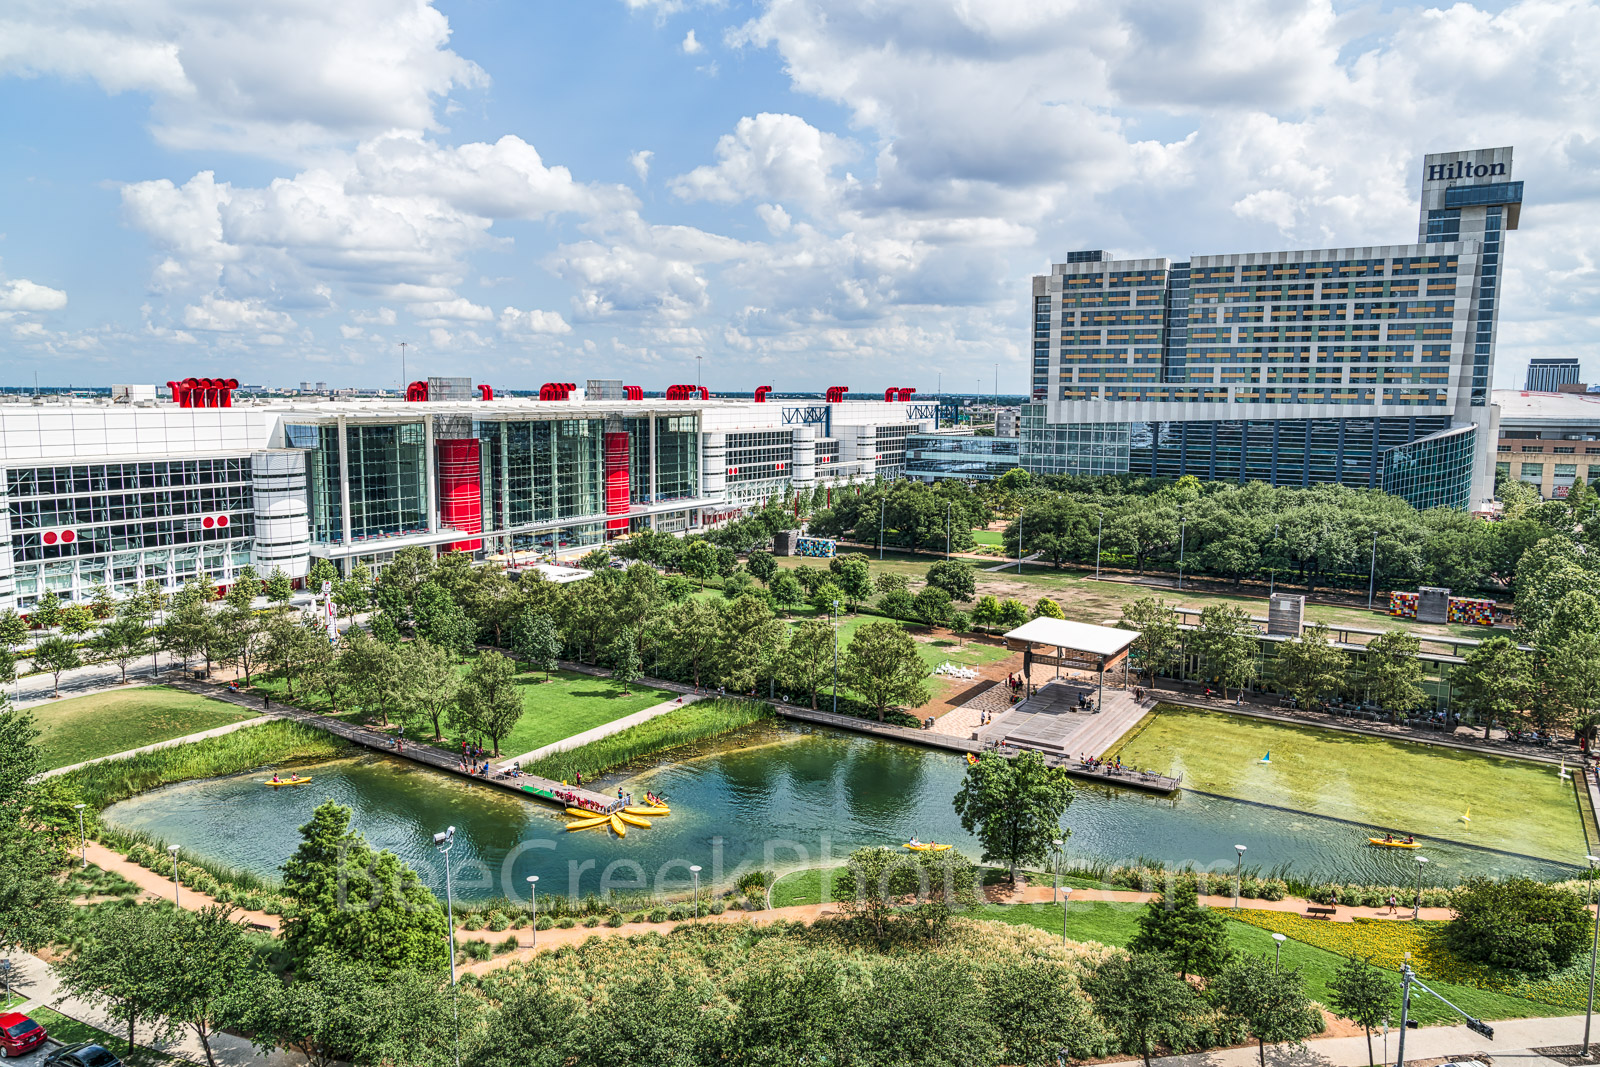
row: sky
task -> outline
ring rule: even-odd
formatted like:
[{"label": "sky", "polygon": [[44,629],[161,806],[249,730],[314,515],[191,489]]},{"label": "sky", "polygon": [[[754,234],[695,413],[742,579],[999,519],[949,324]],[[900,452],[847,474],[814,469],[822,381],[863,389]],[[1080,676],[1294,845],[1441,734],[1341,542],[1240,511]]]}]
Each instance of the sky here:
[{"label": "sky", "polygon": [[1025,392],[1029,375],[1031,278],[1078,248],[1142,258],[1414,242],[1424,153],[1515,145],[1514,177],[1527,183],[1520,227],[1507,241],[1495,385],[1519,387],[1529,356],[1580,356],[1587,381],[1600,380],[1600,58],[1600,3],[1567,0],[1435,6],[1302,0],[723,0],[6,0],[0,17],[0,384],[93,385],[229,375],[249,384],[389,387],[427,375],[463,375],[512,390],[602,376],[653,389],[699,380],[714,390],[827,388]]}]

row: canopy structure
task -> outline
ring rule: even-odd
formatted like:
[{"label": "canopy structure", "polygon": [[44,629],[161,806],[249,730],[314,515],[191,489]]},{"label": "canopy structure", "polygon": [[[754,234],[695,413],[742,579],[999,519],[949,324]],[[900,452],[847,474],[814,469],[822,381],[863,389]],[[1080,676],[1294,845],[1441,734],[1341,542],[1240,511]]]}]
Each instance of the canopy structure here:
[{"label": "canopy structure", "polygon": [[1079,669],[1098,671],[1103,696],[1103,673],[1125,662],[1129,646],[1141,635],[1138,631],[1042,617],[1034,619],[1004,635],[1009,648],[1024,651],[1026,674],[1039,647],[1054,649],[1054,659],[1058,678],[1062,664]]}]

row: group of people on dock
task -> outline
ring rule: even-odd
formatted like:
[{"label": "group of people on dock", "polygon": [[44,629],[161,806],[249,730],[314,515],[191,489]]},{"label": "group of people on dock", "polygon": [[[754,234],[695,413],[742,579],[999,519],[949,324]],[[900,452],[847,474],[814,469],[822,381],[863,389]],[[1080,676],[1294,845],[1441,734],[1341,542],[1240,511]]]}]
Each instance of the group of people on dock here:
[{"label": "group of people on dock", "polygon": [[1120,773],[1124,771],[1137,772],[1137,768],[1130,765],[1124,766],[1119,755],[1109,760],[1098,757],[1092,757],[1085,754],[1079,754],[1079,764],[1084,770],[1107,771],[1113,773]]}]

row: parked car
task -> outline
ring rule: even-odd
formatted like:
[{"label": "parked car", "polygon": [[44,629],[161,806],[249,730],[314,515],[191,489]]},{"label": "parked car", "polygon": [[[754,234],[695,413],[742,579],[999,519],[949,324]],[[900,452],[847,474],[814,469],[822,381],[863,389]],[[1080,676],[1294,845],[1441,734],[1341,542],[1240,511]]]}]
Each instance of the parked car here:
[{"label": "parked car", "polygon": [[0,1013],[0,1057],[11,1057],[23,1055],[45,1041],[47,1036],[45,1029],[27,1016],[16,1012]]},{"label": "parked car", "polygon": [[119,1058],[99,1044],[88,1042],[80,1042],[63,1046],[50,1053],[43,1060],[44,1067],[123,1067]]}]

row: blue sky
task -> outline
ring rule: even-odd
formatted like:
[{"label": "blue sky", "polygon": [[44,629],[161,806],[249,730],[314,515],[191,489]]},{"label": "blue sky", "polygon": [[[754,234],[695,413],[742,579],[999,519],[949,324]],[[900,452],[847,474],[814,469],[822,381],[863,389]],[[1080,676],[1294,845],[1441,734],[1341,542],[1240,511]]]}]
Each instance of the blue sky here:
[{"label": "blue sky", "polygon": [[12,0],[0,14],[0,113],[8,116],[0,160],[0,346],[8,383],[91,384],[229,374],[257,384],[397,385],[399,341],[408,342],[410,374],[464,374],[511,389],[604,375],[655,388],[694,378],[698,356],[712,389],[919,386],[1025,388],[1029,278],[1077,247],[1144,257],[1411,241],[1423,152],[1513,144],[1528,202],[1509,244],[1496,385],[1516,385],[1529,355],[1579,355],[1593,380],[1600,313],[1600,71],[1588,44],[1600,36],[1600,6],[1543,0],[1475,7],[1242,0],[1234,3],[855,0],[509,2],[505,0],[256,0],[249,6],[193,0]]}]

